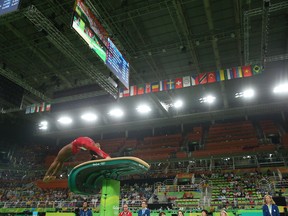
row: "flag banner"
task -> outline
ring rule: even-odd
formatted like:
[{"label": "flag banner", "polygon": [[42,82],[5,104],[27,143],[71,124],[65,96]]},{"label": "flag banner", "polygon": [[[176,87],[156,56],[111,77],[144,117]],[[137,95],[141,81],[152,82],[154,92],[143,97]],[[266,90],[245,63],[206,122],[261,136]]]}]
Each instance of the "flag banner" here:
[{"label": "flag banner", "polygon": [[263,69],[262,66],[256,65],[252,65],[252,71],[253,75],[256,75],[261,74]]},{"label": "flag banner", "polygon": [[243,77],[248,77],[252,76],[252,70],[250,65],[246,65],[248,66],[242,66],[242,69]]},{"label": "flag banner", "polygon": [[45,111],[47,112],[51,111],[51,104],[46,104]]},{"label": "flag banner", "polygon": [[234,78],[242,78],[242,76],[243,78],[242,71],[241,67],[233,67],[232,70],[233,70]]},{"label": "flag banner", "polygon": [[172,79],[166,81],[168,82],[166,83],[167,87],[166,89],[169,90],[175,89],[175,85],[174,80],[170,80]]},{"label": "flag banner", "polygon": [[216,79],[218,82],[226,80],[225,79],[225,74],[223,69],[219,70],[217,70],[216,73]]},{"label": "flag banner", "polygon": [[123,92],[124,94],[124,89],[123,88],[119,88],[119,98],[121,98],[124,96]]},{"label": "flag banner", "polygon": [[159,92],[159,87],[160,89],[159,82],[154,82],[152,83],[151,84],[151,91],[154,92]]},{"label": "flag banner", "polygon": [[202,84],[206,84],[208,80],[207,79],[207,73],[202,73],[198,75],[195,79],[196,86],[197,85]]},{"label": "flag banner", "polygon": [[39,112],[40,110],[40,106],[41,105],[37,104],[35,106],[35,112]]},{"label": "flag banner", "polygon": [[145,93],[151,93],[151,84],[150,83],[146,83],[145,86]]},{"label": "flag banner", "polygon": [[137,86],[135,85],[131,86],[130,87],[130,96],[136,96],[137,94]]},{"label": "flag banner", "polygon": [[[258,65],[247,65],[243,66],[239,66],[231,68],[226,69],[222,69],[215,71],[201,73],[197,75],[187,76],[182,77],[173,79],[164,80],[132,86],[128,89],[119,89],[119,98],[131,96],[140,95],[157,92],[182,88],[204,84],[219,82],[239,78],[243,78],[250,77],[256,75],[261,74],[263,70],[262,66]],[[37,106],[33,106],[35,107],[30,107],[30,111],[27,106],[27,113],[39,112]],[[40,107],[40,113],[43,109],[42,105]]]},{"label": "flag banner", "polygon": [[207,79],[208,83],[212,83],[216,82],[216,73],[214,72],[208,72],[207,75]]},{"label": "flag banner", "polygon": [[143,95],[145,92],[144,88],[144,84],[141,84],[137,86],[138,88],[137,95]]},{"label": "flag banner", "polygon": [[31,107],[29,106],[27,106],[25,112],[25,114],[30,114],[31,112]]},{"label": "flag banner", "polygon": [[44,101],[40,106],[40,112],[44,112],[45,110],[46,103]]},{"label": "flag banner", "polygon": [[232,69],[230,68],[229,68],[225,70],[225,80],[230,80],[234,78],[234,73]]},{"label": "flag banner", "polygon": [[123,94],[124,97],[126,97],[130,96],[129,91],[129,89],[124,89]]},{"label": "flag banner", "polygon": [[160,84],[160,89],[159,87],[160,91],[163,91],[167,90],[167,80],[162,80],[158,83]]},{"label": "flag banner", "polygon": [[186,76],[184,77],[183,78],[183,87],[187,87],[191,86],[191,80],[190,76]]},{"label": "flag banner", "polygon": [[183,79],[181,78],[176,78],[175,81],[175,88],[178,89],[183,88]]},{"label": "flag banner", "polygon": [[30,109],[30,113],[34,113],[36,109],[36,107],[34,103],[33,105],[31,105]]}]

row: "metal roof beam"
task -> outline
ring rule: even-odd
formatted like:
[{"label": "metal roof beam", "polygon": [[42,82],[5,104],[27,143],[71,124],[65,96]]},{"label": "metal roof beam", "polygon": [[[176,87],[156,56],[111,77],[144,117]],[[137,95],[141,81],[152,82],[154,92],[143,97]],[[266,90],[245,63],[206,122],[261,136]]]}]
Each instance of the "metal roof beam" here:
[{"label": "metal roof beam", "polygon": [[33,4],[24,12],[25,16],[36,26],[39,31],[46,31],[48,40],[58,48],[64,55],[72,60],[79,68],[83,70],[83,72],[98,83],[101,87],[115,98],[119,97],[118,96],[118,89],[113,86],[108,80],[103,73],[102,73],[92,64],[80,53],[76,50],[71,42],[51,23]]}]

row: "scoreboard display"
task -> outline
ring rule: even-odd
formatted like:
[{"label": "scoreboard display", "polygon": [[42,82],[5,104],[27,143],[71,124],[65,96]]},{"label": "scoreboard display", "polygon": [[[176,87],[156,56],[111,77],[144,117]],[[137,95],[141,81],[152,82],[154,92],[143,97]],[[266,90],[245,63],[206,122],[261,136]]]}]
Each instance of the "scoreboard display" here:
[{"label": "scoreboard display", "polygon": [[0,0],[0,16],[14,11],[18,10],[19,6],[20,0]]}]

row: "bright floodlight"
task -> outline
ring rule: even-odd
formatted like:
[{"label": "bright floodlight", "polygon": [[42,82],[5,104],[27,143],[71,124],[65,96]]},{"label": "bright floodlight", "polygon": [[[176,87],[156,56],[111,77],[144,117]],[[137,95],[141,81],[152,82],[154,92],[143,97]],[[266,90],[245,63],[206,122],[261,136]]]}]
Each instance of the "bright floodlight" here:
[{"label": "bright floodlight", "polygon": [[235,94],[235,98],[242,98],[240,97],[246,98],[250,98],[254,97],[255,93],[256,92],[252,89],[248,89],[242,92],[239,92]]},{"label": "bright floodlight", "polygon": [[81,115],[81,119],[87,122],[93,122],[97,120],[97,116],[95,114],[91,113],[84,113],[86,114]]},{"label": "bright floodlight", "polygon": [[276,86],[273,90],[274,93],[281,93],[279,94],[284,93],[288,93],[288,83],[284,83],[286,84],[283,84]]},{"label": "bright floodlight", "polygon": [[181,108],[183,105],[183,101],[181,100],[177,100],[176,102],[175,100],[174,107],[177,108]]},{"label": "bright floodlight", "polygon": [[136,110],[140,113],[144,113],[142,114],[147,113],[151,111],[151,108],[148,106],[146,105],[141,105],[136,108]]},{"label": "bright floodlight", "polygon": [[48,122],[46,121],[41,121],[39,124],[39,130],[47,130],[48,128]]},{"label": "bright floodlight", "polygon": [[121,109],[117,108],[110,110],[110,112],[108,113],[110,116],[117,117],[121,117],[125,114],[124,113]]},{"label": "bright floodlight", "polygon": [[209,95],[205,97],[199,99],[200,103],[209,103],[210,104],[214,102],[216,98],[216,97]]},{"label": "bright floodlight", "polygon": [[60,117],[57,121],[62,124],[67,125],[72,123],[72,119],[70,117],[64,116],[62,117]]}]

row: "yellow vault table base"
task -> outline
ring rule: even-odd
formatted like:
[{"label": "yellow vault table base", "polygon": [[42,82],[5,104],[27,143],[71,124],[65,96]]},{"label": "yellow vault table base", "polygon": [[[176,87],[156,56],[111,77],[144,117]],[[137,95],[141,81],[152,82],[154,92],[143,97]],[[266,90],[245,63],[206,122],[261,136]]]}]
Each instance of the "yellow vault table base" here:
[{"label": "yellow vault table base", "polygon": [[100,216],[117,216],[119,212],[120,178],[125,176],[144,173],[149,170],[150,167],[151,166],[144,161],[138,158],[134,157],[118,157],[116,158],[107,159],[99,160],[95,160],[82,163],[72,169],[68,177],[68,185],[71,191],[78,194],[90,195],[94,195],[98,193],[102,188],[100,207]]}]

